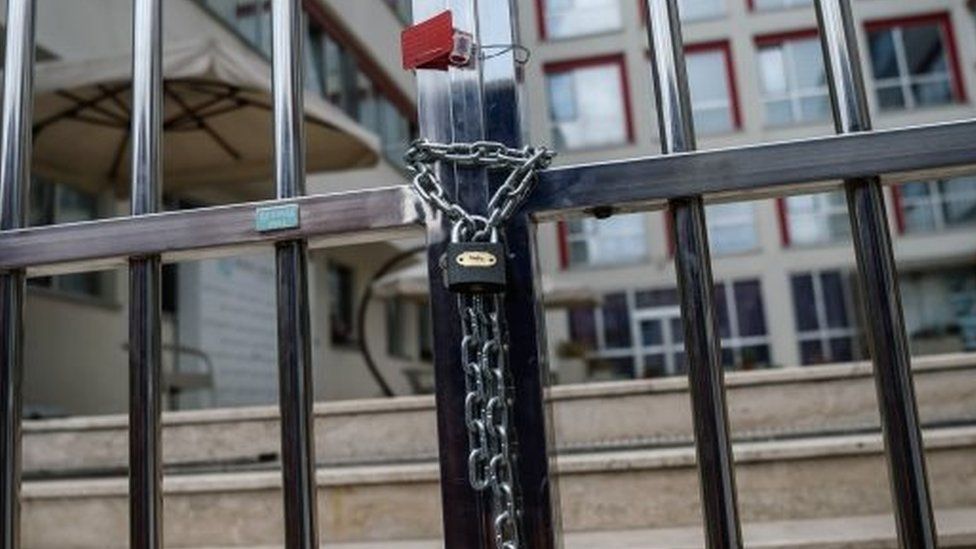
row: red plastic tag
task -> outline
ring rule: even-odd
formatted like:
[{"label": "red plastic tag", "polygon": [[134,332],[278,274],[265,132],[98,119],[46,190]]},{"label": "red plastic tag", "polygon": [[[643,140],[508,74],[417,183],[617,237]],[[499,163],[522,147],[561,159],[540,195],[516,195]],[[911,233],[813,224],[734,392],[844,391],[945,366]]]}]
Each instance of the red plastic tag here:
[{"label": "red plastic tag", "polygon": [[470,62],[473,42],[469,34],[456,31],[453,24],[453,17],[451,11],[446,11],[434,17],[404,30],[401,36],[402,62],[405,70],[423,69],[446,70],[451,66],[464,66]]}]

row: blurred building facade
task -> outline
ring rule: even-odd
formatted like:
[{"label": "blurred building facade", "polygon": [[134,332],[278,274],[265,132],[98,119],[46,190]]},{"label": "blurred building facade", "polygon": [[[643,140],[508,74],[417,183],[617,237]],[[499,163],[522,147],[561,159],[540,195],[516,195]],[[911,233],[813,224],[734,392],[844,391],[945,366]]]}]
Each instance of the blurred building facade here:
[{"label": "blurred building facade", "polygon": [[[845,194],[839,192],[709,206],[707,212],[721,338],[727,367],[741,369],[843,362],[865,358]],[[533,141],[555,147],[563,164],[656,154],[660,152],[642,2],[627,0],[536,0],[520,4],[523,43],[532,50],[532,63],[527,66],[528,116]],[[700,149],[709,149],[827,135],[834,133],[812,0],[681,0],[691,98]],[[594,286],[604,294],[603,306],[549,314],[551,354],[559,382],[673,375],[684,371],[671,235],[664,212],[564,222],[541,233],[544,267],[561,278]],[[976,36],[972,3],[965,0],[857,0],[853,2],[873,121],[878,129],[972,118],[976,80]],[[967,173],[953,179],[908,181],[885,189],[913,354],[976,351],[976,178]]]},{"label": "blurred building facade", "polygon": [[[864,355],[844,194],[834,193],[709,206],[708,217],[723,348],[729,368],[746,369],[852,361]],[[547,277],[570,287],[591,288],[603,297],[600,306],[548,311],[547,328],[554,381],[564,383],[677,375],[684,371],[671,242],[664,212],[545,224],[539,231],[541,264]],[[519,0],[522,43],[533,53],[525,68],[527,121],[531,142],[555,147],[562,165],[659,153],[641,0]],[[811,0],[682,0],[688,70],[700,148],[715,148],[832,134],[829,103]],[[173,408],[271,404],[276,398],[273,273],[269,255],[190,263],[166,269],[166,356]],[[399,157],[415,129],[413,77],[399,67],[399,32],[410,19],[409,0],[307,0],[306,86],[381,138],[384,159],[375,168],[309,176],[310,194],[406,183]],[[367,336],[383,377],[398,395],[430,391],[432,345],[426,303],[415,296],[374,299],[364,331],[358,328],[359,300],[380,265],[414,243],[383,243],[314,251],[310,263],[316,398],[337,399],[380,396],[379,386],[366,369],[358,345]],[[976,6],[964,0],[855,0],[855,9],[875,126],[885,128],[970,118],[976,115]],[[32,280],[27,311],[27,406],[36,414],[86,414],[124,411],[126,394],[126,273],[109,271]],[[903,182],[886,188],[913,354],[976,350],[976,178],[962,174],[952,180]],[[94,58],[130,50],[130,1],[94,0],[82,4],[38,0],[38,43],[44,59]],[[266,0],[169,0],[164,3],[166,43],[205,38],[231,42],[268,58],[270,51],[270,3]],[[109,190],[93,195],[53,181],[34,182],[32,223],[70,222],[125,214],[127,202]],[[173,208],[206,205],[174,194],[166,198]],[[222,201],[243,201],[229,188]]]}]

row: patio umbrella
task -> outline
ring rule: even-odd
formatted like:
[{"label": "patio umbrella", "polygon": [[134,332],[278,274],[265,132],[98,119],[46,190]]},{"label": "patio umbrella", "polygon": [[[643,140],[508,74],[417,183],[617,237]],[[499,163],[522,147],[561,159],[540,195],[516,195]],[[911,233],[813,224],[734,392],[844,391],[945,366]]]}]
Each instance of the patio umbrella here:
[{"label": "patio umbrella", "polygon": [[[221,191],[241,195],[272,195],[273,146],[272,141],[273,121],[270,68],[267,61],[237,43],[208,40],[177,45],[163,50],[164,91],[163,188],[168,194],[186,195],[200,188],[231,184]],[[129,54],[107,58],[46,62],[36,65],[33,164],[37,175],[91,190],[113,187],[120,195],[127,192],[130,179],[130,143],[131,59]],[[338,109],[315,94],[305,94],[307,169],[310,173],[370,166],[377,162],[379,147],[377,139]]]}]

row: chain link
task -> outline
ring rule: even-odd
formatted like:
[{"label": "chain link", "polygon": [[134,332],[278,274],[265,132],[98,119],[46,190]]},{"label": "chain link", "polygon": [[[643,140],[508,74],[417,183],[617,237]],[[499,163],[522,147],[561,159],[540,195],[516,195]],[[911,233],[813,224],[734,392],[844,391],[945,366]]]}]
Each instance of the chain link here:
[{"label": "chain link", "polygon": [[[536,148],[528,146],[518,149],[508,147],[501,143],[486,141],[472,143],[446,144],[435,143],[425,140],[418,140],[413,143],[405,155],[406,164],[415,174],[412,183],[413,189],[424,201],[440,211],[454,224],[460,224],[463,233],[472,241],[487,241],[494,230],[501,228],[530,194],[537,180],[536,172],[548,168],[555,154],[544,147]],[[488,203],[488,213],[483,216],[469,213],[460,205],[449,198],[436,173],[435,166],[436,162],[448,162],[456,165],[482,167],[493,169],[507,168],[512,170],[504,182],[495,192]]]},{"label": "chain link", "polygon": [[[504,299],[501,295],[459,294],[458,309],[461,320],[461,359],[465,380],[464,412],[469,444],[468,469],[469,483],[476,492],[491,490],[495,549],[521,549],[519,501],[516,491],[510,423],[513,401],[509,389],[508,348],[504,326]],[[530,194],[536,182],[536,172],[549,166],[554,154],[546,149],[527,147],[515,149],[493,142],[478,142],[470,144],[439,144],[422,140],[414,143],[405,156],[407,164],[415,173],[413,188],[419,197],[444,214],[453,225],[452,238],[470,241],[486,241],[492,239]],[[434,165],[437,161],[489,169],[508,168],[511,172],[489,200],[486,215],[472,214],[451,200],[436,174]]]}]

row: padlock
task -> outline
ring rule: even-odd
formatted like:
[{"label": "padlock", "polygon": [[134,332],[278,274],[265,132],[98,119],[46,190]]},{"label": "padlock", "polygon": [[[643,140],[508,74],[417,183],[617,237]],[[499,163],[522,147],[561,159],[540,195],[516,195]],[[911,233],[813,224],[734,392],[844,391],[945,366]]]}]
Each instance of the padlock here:
[{"label": "padlock", "polygon": [[497,232],[493,232],[489,242],[469,242],[459,241],[456,230],[447,248],[445,271],[445,279],[448,290],[457,293],[482,294],[503,293],[506,286],[505,246],[498,240]]}]

